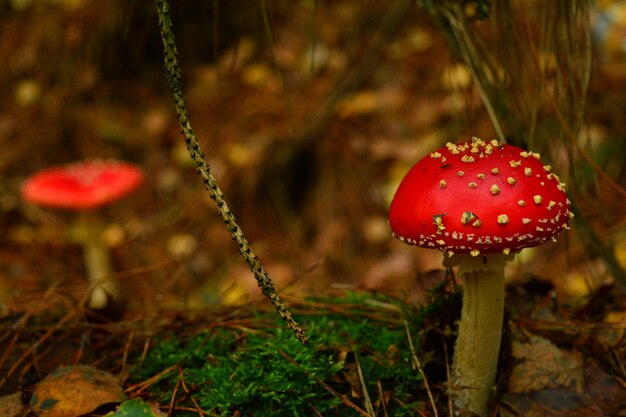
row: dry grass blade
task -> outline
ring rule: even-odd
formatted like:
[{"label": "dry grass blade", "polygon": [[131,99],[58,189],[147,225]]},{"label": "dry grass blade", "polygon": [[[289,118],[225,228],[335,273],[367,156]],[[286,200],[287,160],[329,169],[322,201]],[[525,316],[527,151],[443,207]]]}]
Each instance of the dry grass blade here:
[{"label": "dry grass blade", "polygon": [[[574,160],[574,156],[581,156],[593,169],[598,175],[621,195],[626,197],[626,190],[606,174],[597,164],[585,149],[579,144],[577,136],[584,122],[588,90],[590,83],[592,60],[591,35],[589,21],[589,2],[585,0],[567,2],[559,1],[549,2],[543,17],[542,30],[543,37],[539,49],[550,51],[554,54],[561,50],[567,51],[561,58],[562,64],[555,64],[555,92],[546,87],[542,88],[546,96],[546,100],[556,116],[563,130],[559,132],[559,137],[567,142],[570,160]],[[528,35],[528,43],[532,53],[528,56],[538,72],[542,69],[539,55],[531,37]],[[576,179],[574,170],[571,176]],[[576,169],[573,163],[572,170]]]},{"label": "dry grass blade", "polygon": [[[450,364],[448,358],[448,351],[446,343],[444,339],[442,339],[442,343],[443,347],[445,363],[446,374],[447,388],[448,392],[451,392],[452,387],[451,386],[451,379]],[[452,416],[454,411],[453,406],[452,397],[448,395],[448,407],[449,415]]]},{"label": "dry grass blade", "polygon": [[426,376],[424,372],[418,357],[416,353],[409,327],[408,322],[405,318],[403,321],[409,345],[414,369],[418,371],[424,382],[424,385],[435,417],[438,417],[438,412],[435,401]]},{"label": "dry grass blade", "polygon": [[123,380],[127,377],[128,373],[127,364],[128,366],[128,358],[129,352],[131,348],[134,336],[134,332],[132,331],[127,335],[127,340],[124,346],[122,357],[122,368],[120,372],[120,379]]},{"label": "dry grass blade", "polygon": [[388,417],[387,404],[384,394],[383,388],[380,380],[378,380],[377,383],[377,387],[380,400],[383,411],[383,415],[384,417]]},{"label": "dry grass blade", "polygon": [[467,14],[459,1],[438,1],[429,10],[470,72],[499,139],[510,138],[514,144],[547,147],[549,141],[537,139],[538,135],[543,135],[551,125],[551,119],[544,114],[552,110],[549,92],[554,90],[558,108],[565,116],[556,135],[557,140],[565,140],[567,129],[577,135],[583,123],[591,70],[589,0],[564,1],[557,0],[538,5],[529,12],[527,3],[514,0],[492,1],[488,21],[478,23]]},{"label": "dry grass blade", "polygon": [[492,102],[494,98],[489,92],[489,79],[494,79],[495,74],[488,62],[487,55],[480,52],[468,30],[466,25],[466,21],[463,15],[461,3],[453,2],[440,9],[441,13],[446,17],[459,50],[464,61],[468,67],[473,80],[477,87],[481,98],[490,118],[499,140],[506,143],[506,138],[498,115]]},{"label": "dry grass blade", "polygon": [[[500,0],[491,2],[488,20],[481,22],[466,14],[465,8],[457,1],[443,0],[438,2],[423,1],[432,15],[469,71],[496,133],[502,141],[505,137],[513,144],[542,152],[551,151],[551,162],[563,164],[561,171],[569,174],[566,182],[570,184],[570,198],[577,204],[587,197],[589,209],[602,211],[602,206],[593,208],[597,195],[585,195],[583,191],[590,180],[587,167],[591,167],[593,174],[622,196],[626,197],[626,189],[608,175],[594,159],[591,150],[580,134],[585,123],[586,109],[592,66],[590,0],[557,0],[533,4],[517,0]],[[626,278],[613,253],[591,227],[584,216],[576,216],[576,231],[591,254],[601,257],[620,287],[626,288]]]},{"label": "dry grass blade", "polygon": [[356,365],[357,373],[361,385],[362,395],[363,393],[365,407],[367,412],[373,416],[376,414],[368,391],[363,372],[359,359],[357,350],[353,345],[351,341],[351,348],[354,355]]},{"label": "dry grass blade", "polygon": [[[557,107],[566,117],[561,120],[562,136],[569,136],[567,130],[571,131],[574,135],[578,133],[584,121],[587,94],[589,86],[591,70],[591,33],[589,19],[589,0],[568,1],[560,0],[546,3],[543,25],[541,32],[543,36],[541,47],[555,54],[557,61],[555,68]],[[546,89],[546,93],[551,92]]]}]

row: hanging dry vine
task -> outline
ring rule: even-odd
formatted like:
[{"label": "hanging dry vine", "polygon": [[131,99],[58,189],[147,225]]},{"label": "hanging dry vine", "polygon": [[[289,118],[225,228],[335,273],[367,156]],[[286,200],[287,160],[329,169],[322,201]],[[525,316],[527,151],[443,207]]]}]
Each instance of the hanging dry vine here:
[{"label": "hanging dry vine", "polygon": [[273,283],[257,257],[254,253],[225,200],[216,179],[213,175],[192,129],[185,103],[183,91],[182,75],[177,57],[178,53],[173,32],[173,26],[170,15],[170,8],[167,0],[156,0],[158,20],[164,51],[164,63],[168,88],[176,109],[177,116],[186,145],[195,164],[198,174],[200,174],[212,200],[216,203],[217,209],[233,239],[237,244],[243,257],[248,265],[264,295],[269,298],[279,315],[302,343],[306,343],[307,337],[304,331],[299,327],[285,305],[276,293]]}]

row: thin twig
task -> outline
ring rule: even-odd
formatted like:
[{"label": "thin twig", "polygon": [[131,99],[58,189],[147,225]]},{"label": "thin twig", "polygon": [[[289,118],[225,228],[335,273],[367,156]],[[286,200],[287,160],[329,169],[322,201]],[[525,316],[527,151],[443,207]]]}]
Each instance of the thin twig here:
[{"label": "thin twig", "polygon": [[299,327],[285,305],[276,293],[273,283],[258,258],[254,253],[224,198],[223,194],[205,159],[204,153],[199,144],[193,131],[184,99],[183,90],[182,74],[177,57],[178,53],[173,32],[173,26],[170,15],[170,8],[167,0],[156,0],[158,19],[164,50],[164,63],[168,88],[175,106],[178,120],[191,157],[195,164],[197,172],[201,177],[212,199],[216,204],[218,211],[233,239],[237,244],[243,257],[254,275],[260,288],[265,296],[269,298],[279,315],[302,343],[306,343],[307,337],[304,331]]}]

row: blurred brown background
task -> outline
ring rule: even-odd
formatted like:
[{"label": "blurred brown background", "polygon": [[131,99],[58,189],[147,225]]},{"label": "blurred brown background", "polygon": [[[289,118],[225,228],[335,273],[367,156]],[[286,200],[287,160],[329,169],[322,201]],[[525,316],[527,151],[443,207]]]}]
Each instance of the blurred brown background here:
[{"label": "blurred brown background", "polygon": [[[449,141],[499,137],[471,72],[452,30],[427,0],[418,6],[411,2],[284,0],[178,1],[170,1],[192,124],[209,163],[243,229],[281,293],[301,296],[337,285],[377,289],[417,299],[442,276],[427,271],[440,267],[441,254],[408,246],[392,238],[387,225],[387,206],[402,175],[422,156]],[[35,207],[20,200],[19,186],[28,175],[49,166],[90,158],[115,158],[134,162],[145,170],[146,182],[137,194],[101,211],[108,223],[106,234],[114,259],[117,275],[134,306],[239,303],[258,296],[256,284],[223,225],[188,156],[165,85],[160,40],[152,1],[13,0],[0,3],[0,228],[0,296],[3,300],[54,286],[76,298],[85,292],[82,253],[66,236],[73,214]],[[626,91],[626,3],[615,0],[590,3],[591,72],[581,67],[584,46],[576,43],[568,50],[547,32],[546,16],[554,12],[538,1],[494,1],[489,15],[481,16],[481,2],[459,2],[470,40],[494,56],[478,55],[478,74],[503,89],[490,91],[505,137],[518,146],[530,144],[568,182],[585,224],[604,246],[594,251],[576,227],[553,244],[527,251],[511,265],[510,279],[521,279],[528,273],[551,278],[565,296],[580,296],[612,278],[603,249],[624,268],[626,261],[626,204],[615,186],[624,187]],[[590,76],[588,97],[578,88],[586,73]],[[568,136],[557,110],[574,133]],[[500,68],[490,79],[485,68]],[[596,170],[581,154],[595,162]]]}]

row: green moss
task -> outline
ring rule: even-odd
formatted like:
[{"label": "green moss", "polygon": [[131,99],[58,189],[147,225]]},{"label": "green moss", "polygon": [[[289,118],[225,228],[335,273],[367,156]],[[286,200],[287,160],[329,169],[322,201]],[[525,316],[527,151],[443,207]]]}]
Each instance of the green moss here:
[{"label": "green moss", "polygon": [[[358,374],[359,366],[373,408],[381,407],[381,389],[384,397],[388,415],[401,416],[417,416],[424,407],[424,395],[419,373],[411,368],[411,360],[406,331],[402,319],[402,309],[406,307],[396,300],[364,294],[350,294],[345,298],[334,300],[316,300],[315,309],[297,315],[310,337],[308,345],[301,345],[272,313],[253,313],[246,322],[248,327],[225,325],[185,338],[167,335],[149,352],[142,365],[130,373],[137,382],[146,379],[173,365],[180,366],[186,386],[199,406],[210,415],[225,416],[235,415],[265,417],[322,415],[327,416],[358,416],[358,412],[343,403],[338,395],[366,410],[363,386]],[[151,392],[164,404],[169,403],[179,379],[178,372],[169,372],[158,383],[151,386]],[[190,397],[179,387],[177,406],[194,407]],[[416,324],[412,322],[413,338],[417,336]]]}]

